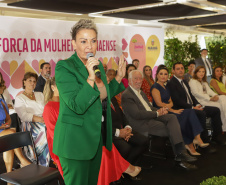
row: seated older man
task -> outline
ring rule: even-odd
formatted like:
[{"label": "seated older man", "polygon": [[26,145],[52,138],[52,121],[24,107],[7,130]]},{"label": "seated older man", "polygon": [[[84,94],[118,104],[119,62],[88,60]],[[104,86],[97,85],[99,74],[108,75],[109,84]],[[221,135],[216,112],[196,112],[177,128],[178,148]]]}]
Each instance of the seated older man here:
[{"label": "seated older man", "polygon": [[147,97],[144,92],[140,90],[142,82],[143,77],[142,73],[138,70],[130,71],[129,78],[129,86],[122,95],[122,107],[124,111],[126,117],[133,129],[145,135],[151,134],[158,136],[166,136],[170,139],[175,156],[175,160],[179,166],[188,170],[191,170],[197,167],[186,162],[191,162],[197,160],[196,158],[189,155],[188,154],[185,148],[181,132],[180,126],[177,119],[176,115],[168,114],[167,108],[162,108],[158,109],[152,106],[149,102]]}]

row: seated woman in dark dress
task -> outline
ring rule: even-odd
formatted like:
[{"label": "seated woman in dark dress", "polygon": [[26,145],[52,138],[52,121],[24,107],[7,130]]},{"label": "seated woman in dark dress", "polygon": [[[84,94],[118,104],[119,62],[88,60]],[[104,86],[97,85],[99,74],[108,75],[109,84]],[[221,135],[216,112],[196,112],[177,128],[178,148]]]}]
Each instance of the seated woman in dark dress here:
[{"label": "seated woman in dark dress", "polygon": [[193,144],[198,144],[198,145],[203,148],[208,146],[210,144],[206,143],[203,143],[203,142],[200,137],[200,134],[203,130],[199,121],[193,109],[182,109],[176,110],[171,107],[173,107],[173,103],[170,96],[170,92],[166,87],[164,84],[167,82],[169,76],[168,69],[164,66],[162,66],[157,69],[156,77],[156,81],[154,84],[151,88],[151,92],[153,99],[153,106],[160,108],[161,107],[167,107],[169,112],[175,114],[177,117],[181,127],[181,130],[184,141],[186,145],[185,146],[189,152],[193,155],[202,155],[196,151]]}]

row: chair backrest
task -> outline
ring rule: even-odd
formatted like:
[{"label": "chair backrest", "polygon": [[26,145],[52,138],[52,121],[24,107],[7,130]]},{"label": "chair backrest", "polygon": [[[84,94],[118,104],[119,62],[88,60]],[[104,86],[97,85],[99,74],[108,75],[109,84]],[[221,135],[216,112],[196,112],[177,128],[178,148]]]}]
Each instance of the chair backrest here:
[{"label": "chair backrest", "polygon": [[23,132],[22,128],[22,124],[21,120],[18,115],[17,113],[17,121],[19,128],[19,132]]},{"label": "chair backrest", "polygon": [[13,150],[11,149],[19,148],[25,146],[31,145],[33,148],[34,144],[33,141],[31,137],[31,135],[29,131],[25,131],[27,132],[19,132],[3,136],[0,137],[0,153],[2,153],[6,151]]}]

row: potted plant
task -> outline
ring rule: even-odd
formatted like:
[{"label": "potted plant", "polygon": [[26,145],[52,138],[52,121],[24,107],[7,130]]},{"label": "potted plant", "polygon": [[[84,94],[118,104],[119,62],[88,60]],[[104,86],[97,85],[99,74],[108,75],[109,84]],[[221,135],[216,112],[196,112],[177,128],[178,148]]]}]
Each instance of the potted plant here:
[{"label": "potted plant", "polygon": [[200,183],[200,185],[225,185],[226,183],[226,177],[225,176],[221,176],[217,177],[215,176],[211,178],[209,178]]}]

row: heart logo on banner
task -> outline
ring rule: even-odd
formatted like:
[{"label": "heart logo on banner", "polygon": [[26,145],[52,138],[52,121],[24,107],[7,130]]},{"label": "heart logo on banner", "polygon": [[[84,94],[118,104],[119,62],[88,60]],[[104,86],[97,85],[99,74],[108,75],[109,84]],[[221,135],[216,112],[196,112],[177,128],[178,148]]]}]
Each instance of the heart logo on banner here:
[{"label": "heart logo on banner", "polygon": [[155,64],[159,57],[160,51],[160,43],[158,37],[155,35],[151,35],[148,39],[146,43],[145,42],[144,38],[140,34],[136,34],[131,38],[130,42],[129,49],[131,59],[138,59],[140,62],[139,69],[141,70],[145,65],[149,65],[153,68],[155,65]]},{"label": "heart logo on banner", "polygon": [[100,60],[103,64],[103,58],[101,57],[97,60]]},{"label": "heart logo on banner", "polygon": [[114,62],[118,65],[119,63],[119,57],[113,57]]},{"label": "heart logo on banner", "polygon": [[11,81],[10,81],[13,88],[18,89],[20,89],[22,87],[22,83],[21,83],[25,73],[29,71],[30,72],[36,73],[35,72],[35,70],[24,60],[16,70],[11,77]]},{"label": "heart logo on banner", "polygon": [[6,87],[8,88],[10,84],[10,78],[8,74],[2,69],[0,67],[0,71],[2,75],[5,82]]},{"label": "heart logo on banner", "polygon": [[52,58],[49,63],[50,63],[51,67],[51,77],[55,76],[55,70],[56,64]]},{"label": "heart logo on banner", "polygon": [[10,76],[12,76],[12,74],[16,71],[18,66],[18,62],[14,60],[12,62],[11,60],[10,67]]},{"label": "heart logo on banner", "polygon": [[105,56],[102,62],[105,64],[108,64],[108,58],[106,57]]},{"label": "heart logo on banner", "polygon": [[14,60],[9,63],[8,61],[3,61],[1,65],[2,69],[5,71],[8,76],[11,76],[16,70],[18,66],[18,65],[17,61]]},{"label": "heart logo on banner", "polygon": [[[109,61],[110,64],[111,62],[111,68],[117,70],[118,68],[118,64],[117,63],[119,62],[114,60],[116,59],[117,61],[117,57],[111,57]],[[119,58],[118,57],[118,59],[119,59]]]},{"label": "heart logo on banner", "polygon": [[10,63],[7,61],[3,61],[1,65],[2,68],[6,73],[7,74],[10,76]]},{"label": "heart logo on banner", "polygon": [[122,52],[124,56],[124,57],[128,58],[128,52]]},{"label": "heart logo on banner", "polygon": [[35,70],[38,74],[39,72],[39,64],[38,60],[33,60],[32,62],[32,66]]},{"label": "heart logo on banner", "polygon": [[123,38],[122,41],[122,49],[123,51],[127,48],[128,44],[126,40]]}]

